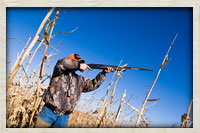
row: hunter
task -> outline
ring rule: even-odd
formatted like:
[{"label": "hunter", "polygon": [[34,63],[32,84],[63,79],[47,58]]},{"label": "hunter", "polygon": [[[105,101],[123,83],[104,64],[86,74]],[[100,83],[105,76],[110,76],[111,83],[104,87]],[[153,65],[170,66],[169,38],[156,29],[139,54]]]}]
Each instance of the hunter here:
[{"label": "hunter", "polygon": [[40,112],[36,122],[36,126],[34,127],[40,127],[44,128],[49,127],[53,127],[66,128],[68,124],[69,118],[69,116],[73,111],[76,105],[80,98],[82,92],[88,92],[92,91],[96,89],[101,85],[105,78],[106,74],[114,71],[115,70],[111,67],[107,67],[107,69],[99,73],[98,74],[93,80],[87,79],[81,76],[76,74],[75,72],[79,70],[84,71],[91,68],[86,64],[84,64],[86,60],[79,58],[81,57],[77,54],[72,54],[67,58],[65,58],[58,60],[57,64],[55,65],[52,77],[51,77],[49,86],[43,100],[44,100],[45,104]]}]

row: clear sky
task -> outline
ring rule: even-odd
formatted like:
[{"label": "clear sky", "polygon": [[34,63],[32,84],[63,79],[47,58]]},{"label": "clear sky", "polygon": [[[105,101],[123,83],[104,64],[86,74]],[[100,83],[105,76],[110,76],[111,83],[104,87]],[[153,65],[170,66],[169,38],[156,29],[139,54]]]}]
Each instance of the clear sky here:
[{"label": "clear sky", "polygon": [[[54,29],[54,33],[59,32],[65,32],[70,31],[78,27],[76,31],[70,34],[59,34],[52,38],[50,44],[60,51],[57,55],[53,56],[50,62],[50,72],[52,73],[54,66],[58,59],[65,57],[72,53],[77,53],[89,63],[117,65],[123,60],[122,64],[129,63],[129,66],[147,68],[152,68],[154,72],[129,70],[123,73],[122,77],[119,81],[115,95],[116,99],[120,99],[125,88],[127,92],[127,98],[134,97],[129,103],[135,107],[140,109],[146,95],[152,84],[170,44],[178,32],[178,37],[175,42],[169,55],[172,59],[162,70],[155,86],[151,94],[150,98],[161,98],[156,104],[148,109],[147,117],[151,122],[151,126],[164,127],[170,127],[175,124],[180,124],[181,115],[186,113],[192,96],[193,90],[192,80],[193,56],[193,44],[192,40],[193,36],[192,25],[193,23],[192,8],[71,8],[65,11],[61,10],[61,14]],[[17,53],[21,51],[30,36],[34,36],[39,26],[50,8],[7,8],[7,61],[12,63],[6,68],[10,69],[16,59]],[[107,78],[98,90],[96,98],[102,98],[105,94],[106,89],[111,78],[112,74],[107,74]],[[44,51],[38,51],[32,67],[36,66],[41,60]],[[100,70],[94,70],[86,76],[92,79]],[[92,93],[82,94],[82,98],[89,97]],[[24,43],[15,39],[8,39],[9,38],[16,38],[22,40]],[[78,74],[86,75],[86,72],[82,73],[78,72]],[[50,47],[48,53],[52,51]],[[53,18],[55,11],[51,17]]]}]

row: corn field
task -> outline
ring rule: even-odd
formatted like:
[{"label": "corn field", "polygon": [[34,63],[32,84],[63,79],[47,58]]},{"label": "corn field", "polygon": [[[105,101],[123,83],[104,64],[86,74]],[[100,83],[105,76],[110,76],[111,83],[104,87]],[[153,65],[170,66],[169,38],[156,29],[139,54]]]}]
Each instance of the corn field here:
[{"label": "corn field", "polygon": [[[60,12],[60,8],[51,8],[51,9],[44,18],[35,35],[30,37],[24,47],[20,53],[17,57],[17,59],[9,73],[7,73],[7,112],[6,116],[7,120],[7,128],[16,127],[20,128],[27,127],[34,127],[38,115],[40,111],[44,104],[42,100],[43,93],[44,93],[48,86],[48,85],[43,82],[51,78],[51,74],[46,71],[49,69],[49,63],[54,53],[47,54],[48,48],[51,47],[50,40],[57,36],[53,32],[55,24]],[[78,105],[75,110],[70,116],[69,124],[68,127],[96,127],[100,128],[111,127],[149,127],[150,123],[146,117],[145,113],[146,107],[146,102],[153,101],[155,100],[149,99],[149,97],[156,82],[162,68],[167,64],[170,59],[168,59],[168,54],[177,36],[176,36],[169,49],[164,59],[153,83],[148,93],[145,98],[141,109],[136,108],[129,104],[130,99],[126,99],[126,89],[119,100],[116,100],[115,95],[115,91],[118,89],[125,89],[123,88],[117,88],[117,84],[121,77],[123,73],[123,69],[120,71],[115,71],[106,90],[105,95],[103,99],[96,99],[94,94],[90,97],[83,100]],[[192,99],[187,112],[184,120],[180,123],[180,127],[188,127],[192,124],[192,120],[190,118],[190,112],[192,101]],[[43,44],[45,46],[44,53],[43,57],[40,58],[41,62],[36,63],[32,63],[35,56]],[[50,17],[55,10],[56,14],[51,21]],[[62,34],[70,34],[74,32],[77,28],[72,31],[64,33]],[[122,62],[120,62],[119,67],[124,67],[129,64],[122,65],[121,66]],[[29,69],[31,65],[35,69],[29,70]],[[126,115],[130,115],[130,119],[127,119]],[[87,106],[87,105],[97,104],[94,106]],[[37,48],[33,49],[34,45]]]}]

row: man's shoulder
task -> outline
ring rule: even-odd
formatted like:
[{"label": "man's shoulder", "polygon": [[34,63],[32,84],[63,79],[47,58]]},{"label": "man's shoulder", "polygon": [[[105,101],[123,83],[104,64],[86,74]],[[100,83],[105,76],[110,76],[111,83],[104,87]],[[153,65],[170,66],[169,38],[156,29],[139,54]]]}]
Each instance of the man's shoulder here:
[{"label": "man's shoulder", "polygon": [[62,62],[71,63],[72,61],[72,60],[67,58],[64,58],[60,59],[56,62]]},{"label": "man's shoulder", "polygon": [[59,61],[68,60],[67,58],[60,58],[62,59],[58,59],[58,63]]}]

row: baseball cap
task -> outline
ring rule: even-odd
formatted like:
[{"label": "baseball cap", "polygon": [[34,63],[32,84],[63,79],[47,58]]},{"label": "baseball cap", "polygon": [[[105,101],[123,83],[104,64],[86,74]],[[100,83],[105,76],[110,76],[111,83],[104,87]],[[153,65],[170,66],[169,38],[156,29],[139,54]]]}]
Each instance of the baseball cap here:
[{"label": "baseball cap", "polygon": [[72,54],[70,55],[69,55],[68,59],[71,59],[81,63],[85,63],[85,60],[83,59],[81,59],[80,55],[76,54]]}]

